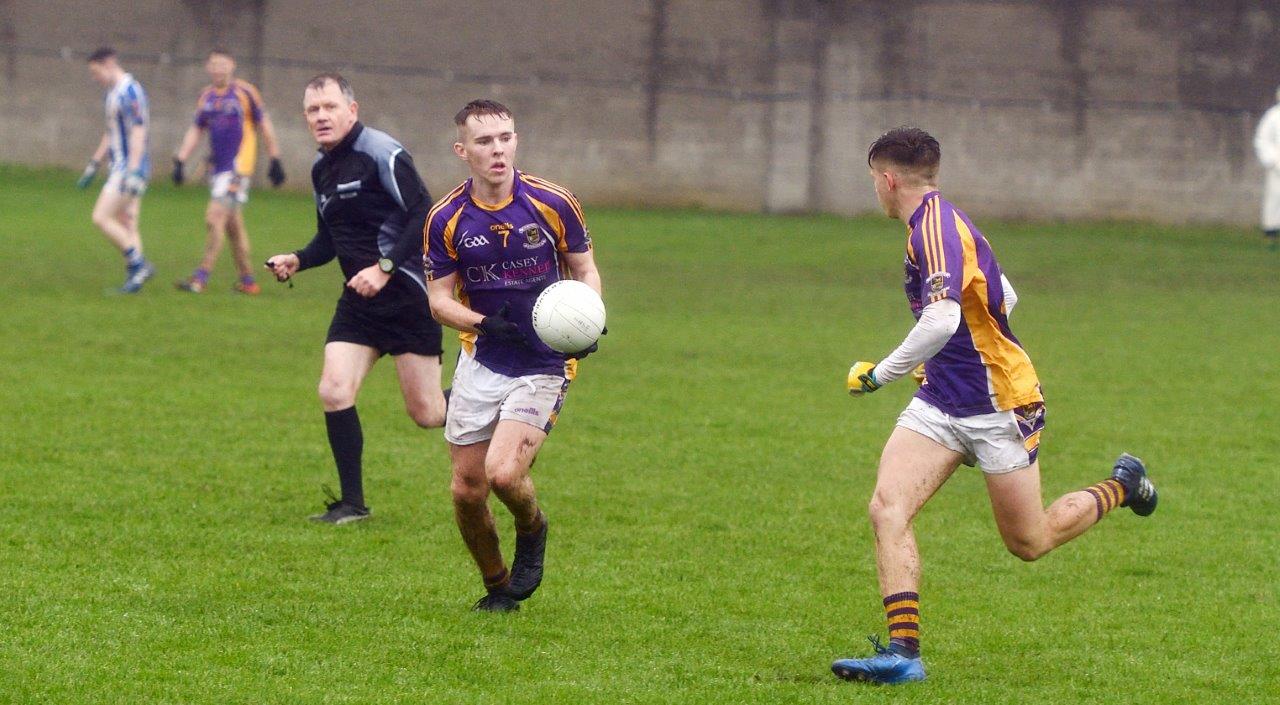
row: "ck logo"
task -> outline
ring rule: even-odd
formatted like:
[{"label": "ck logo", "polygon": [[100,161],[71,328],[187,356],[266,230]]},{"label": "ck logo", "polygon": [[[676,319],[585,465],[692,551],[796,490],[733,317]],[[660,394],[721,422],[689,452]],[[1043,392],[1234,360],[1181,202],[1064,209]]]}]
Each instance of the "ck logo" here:
[{"label": "ck logo", "polygon": [[466,237],[462,240],[462,246],[468,248],[474,248],[489,245],[490,243],[486,236],[482,235],[476,235],[478,236]]}]

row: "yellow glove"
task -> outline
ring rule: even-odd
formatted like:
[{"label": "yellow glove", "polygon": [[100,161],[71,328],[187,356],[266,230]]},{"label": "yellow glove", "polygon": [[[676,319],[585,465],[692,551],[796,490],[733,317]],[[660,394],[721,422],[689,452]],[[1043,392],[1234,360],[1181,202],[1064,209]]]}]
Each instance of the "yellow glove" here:
[{"label": "yellow glove", "polygon": [[850,394],[855,397],[875,391],[882,386],[875,379],[874,370],[876,363],[864,361],[857,361],[850,369],[847,380],[847,387]]},{"label": "yellow glove", "polygon": [[925,367],[923,363],[921,363],[911,372],[911,376],[918,386],[920,386],[924,384],[926,380]]}]

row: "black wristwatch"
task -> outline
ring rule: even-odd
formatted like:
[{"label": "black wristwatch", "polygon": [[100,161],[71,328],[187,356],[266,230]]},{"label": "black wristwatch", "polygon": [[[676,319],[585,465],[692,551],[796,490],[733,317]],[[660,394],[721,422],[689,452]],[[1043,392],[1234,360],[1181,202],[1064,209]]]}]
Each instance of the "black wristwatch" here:
[{"label": "black wristwatch", "polygon": [[390,275],[395,269],[395,264],[390,258],[383,257],[378,260],[378,265],[381,271]]}]

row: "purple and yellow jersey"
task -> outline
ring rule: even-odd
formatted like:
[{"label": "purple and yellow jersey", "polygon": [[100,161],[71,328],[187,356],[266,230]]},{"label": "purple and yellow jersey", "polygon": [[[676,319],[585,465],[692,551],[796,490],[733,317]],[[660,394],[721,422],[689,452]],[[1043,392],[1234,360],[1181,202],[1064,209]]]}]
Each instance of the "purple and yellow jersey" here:
[{"label": "purple and yellow jersey", "polygon": [[256,126],[261,123],[263,111],[261,95],[253,84],[235,78],[226,88],[220,90],[210,86],[203,91],[198,100],[194,121],[195,125],[208,131],[212,156],[211,173],[232,172],[240,176],[252,175],[256,156]]},{"label": "purple and yellow jersey", "polygon": [[577,367],[541,342],[533,331],[531,317],[533,303],[544,288],[568,275],[562,253],[586,253],[593,247],[579,203],[570,192],[554,183],[517,171],[512,196],[502,204],[484,204],[471,197],[471,179],[458,186],[431,209],[424,228],[424,247],[430,280],[456,274],[458,299],[465,305],[484,316],[497,312],[505,303],[510,305],[509,319],[518,325],[529,343],[528,347],[507,344],[465,332],[460,335],[463,348],[490,370],[508,376],[554,374],[572,377]]},{"label": "purple and yellow jersey", "polygon": [[925,305],[950,298],[960,304],[962,313],[960,326],[939,353],[925,363],[926,382],[915,396],[954,416],[968,416],[1005,411],[1043,400],[1038,379],[1028,355],[1010,329],[1005,308],[1001,271],[988,242],[966,215],[935,192],[929,193],[907,222],[909,231],[905,263],[905,290],[913,314],[918,320]]}]

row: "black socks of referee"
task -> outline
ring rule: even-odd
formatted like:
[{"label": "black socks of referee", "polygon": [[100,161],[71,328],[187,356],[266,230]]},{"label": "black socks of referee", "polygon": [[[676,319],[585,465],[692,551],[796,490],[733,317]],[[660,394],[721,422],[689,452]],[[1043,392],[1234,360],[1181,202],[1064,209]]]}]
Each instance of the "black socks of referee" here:
[{"label": "black socks of referee", "polygon": [[342,500],[346,503],[364,508],[362,481],[362,461],[363,439],[361,426],[356,408],[353,406],[339,411],[325,412],[325,417],[329,440],[339,477]]}]

